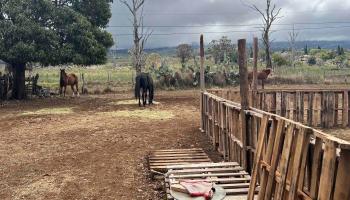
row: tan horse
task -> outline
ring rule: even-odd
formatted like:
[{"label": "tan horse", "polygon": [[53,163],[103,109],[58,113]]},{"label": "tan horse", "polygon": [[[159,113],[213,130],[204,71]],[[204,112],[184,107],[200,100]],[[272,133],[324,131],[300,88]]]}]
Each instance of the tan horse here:
[{"label": "tan horse", "polygon": [[[257,77],[258,83],[260,79],[262,83],[262,89],[264,89],[264,82],[268,77],[271,74],[272,70],[270,69],[265,69],[257,73]],[[253,72],[249,72],[248,77],[248,79],[250,86],[251,89],[251,85],[253,80]]]},{"label": "tan horse", "polygon": [[[75,93],[74,86],[76,86],[76,90],[77,96],[79,96],[78,83],[78,78],[75,74],[71,74],[67,75],[64,69],[61,69],[60,76],[60,94],[61,96],[63,91],[63,95],[65,96],[66,92],[66,89],[67,85],[70,85],[73,92],[73,96],[75,96]],[[63,89],[65,90],[62,91],[62,90]]]}]

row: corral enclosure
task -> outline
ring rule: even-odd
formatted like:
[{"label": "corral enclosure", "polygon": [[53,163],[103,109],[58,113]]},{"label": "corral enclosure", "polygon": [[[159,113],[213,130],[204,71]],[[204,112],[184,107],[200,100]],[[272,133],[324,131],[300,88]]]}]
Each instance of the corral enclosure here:
[{"label": "corral enclosure", "polygon": [[[253,108],[242,110],[240,104],[229,100],[237,97],[237,92],[221,91],[212,91],[212,93],[202,93],[201,103],[202,129],[211,140],[213,145],[218,148],[226,161],[236,161],[247,170],[251,172],[252,178],[248,199],[253,199],[255,187],[259,187],[259,199],[314,199],[346,199],[350,197],[350,186],[345,183],[349,179],[347,171],[350,167],[350,143],[283,117],[278,115]],[[322,107],[321,111],[327,120],[333,121],[335,114]],[[323,97],[322,105],[331,104],[333,99]],[[290,100],[282,97],[281,101],[282,109]],[[334,94],[338,91],[322,91],[321,94]],[[303,120],[303,115],[295,115],[295,119]],[[221,98],[215,94],[219,94],[229,99]],[[303,109],[293,108],[300,113]],[[348,107],[346,106],[344,112],[348,113]],[[349,91],[345,91],[345,100]],[[327,123],[323,125],[337,125]],[[267,102],[264,98],[262,103]],[[284,114],[283,108],[280,112]],[[294,109],[289,109],[292,113]],[[329,113],[333,113],[331,118]],[[343,122],[348,124],[347,120]]]}]

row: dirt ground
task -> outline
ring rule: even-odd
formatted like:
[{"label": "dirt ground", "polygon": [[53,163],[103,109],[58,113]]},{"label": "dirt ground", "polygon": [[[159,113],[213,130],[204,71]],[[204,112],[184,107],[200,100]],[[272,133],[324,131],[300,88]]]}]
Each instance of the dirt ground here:
[{"label": "dirt ground", "polygon": [[[11,102],[0,107],[0,199],[121,199],[164,199],[161,184],[153,181],[149,178],[146,157],[149,151],[160,149],[201,147],[216,161],[220,158],[213,150],[206,137],[199,132],[199,91],[179,91],[177,92],[161,92],[156,95],[156,99],[160,104],[145,108],[140,108],[134,103],[117,103],[123,100],[131,99],[131,93],[97,96],[83,96],[79,98],[61,98],[39,99],[23,102]],[[144,112],[153,113],[153,117],[145,118],[136,117]]]}]

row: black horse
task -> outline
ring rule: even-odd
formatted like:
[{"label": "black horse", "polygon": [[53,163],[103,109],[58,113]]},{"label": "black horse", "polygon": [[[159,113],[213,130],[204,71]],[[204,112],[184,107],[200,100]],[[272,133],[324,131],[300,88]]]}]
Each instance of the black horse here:
[{"label": "black horse", "polygon": [[[141,73],[136,77],[135,92],[135,98],[139,100],[139,106],[141,106],[141,95],[142,97],[143,106],[145,106],[147,102],[146,103],[147,97],[147,93],[148,91],[149,100],[149,104],[151,105],[153,101],[154,95],[154,89],[153,80],[151,76],[147,73]],[[141,93],[143,94],[140,94]]]}]

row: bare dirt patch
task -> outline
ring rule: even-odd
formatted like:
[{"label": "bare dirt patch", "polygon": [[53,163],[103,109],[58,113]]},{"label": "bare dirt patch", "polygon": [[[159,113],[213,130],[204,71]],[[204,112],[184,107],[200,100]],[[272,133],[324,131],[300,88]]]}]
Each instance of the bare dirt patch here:
[{"label": "bare dirt patch", "polygon": [[[63,98],[41,99],[24,102],[10,102],[0,109],[0,199],[128,199],[163,199],[161,188],[153,181],[148,178],[145,158],[149,151],[159,149],[202,147],[216,162],[220,159],[205,136],[199,132],[199,91],[177,91],[175,92],[161,92],[156,95],[156,99],[160,104],[145,108],[139,108],[137,104],[115,104],[111,102],[126,101],[131,99],[131,94],[88,96],[77,98]],[[151,119],[144,120],[140,115],[154,115]],[[71,107],[66,113],[58,112]],[[26,112],[32,112],[31,114],[21,115]]]}]

